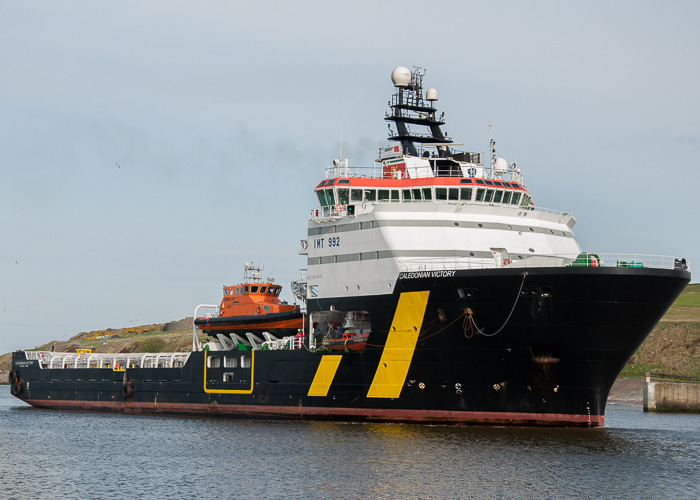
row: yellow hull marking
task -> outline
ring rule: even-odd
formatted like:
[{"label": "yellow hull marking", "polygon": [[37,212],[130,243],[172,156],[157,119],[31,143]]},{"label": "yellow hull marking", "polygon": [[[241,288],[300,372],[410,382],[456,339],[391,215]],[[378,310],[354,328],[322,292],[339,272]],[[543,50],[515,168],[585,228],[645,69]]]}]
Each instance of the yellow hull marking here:
[{"label": "yellow hull marking", "polygon": [[418,292],[404,292],[400,296],[392,323],[378,367],[367,395],[371,398],[398,398],[403,387],[417,342],[429,296],[429,291],[422,291]]},{"label": "yellow hull marking", "polygon": [[250,388],[248,389],[235,390],[227,389],[209,389],[207,386],[207,361],[208,351],[204,351],[204,392],[207,393],[232,394],[251,394],[253,391],[254,365],[254,352],[256,351],[251,351],[250,384]]},{"label": "yellow hull marking", "polygon": [[341,360],[342,355],[323,355],[307,395],[310,396],[318,396],[323,397],[327,396],[329,389]]}]

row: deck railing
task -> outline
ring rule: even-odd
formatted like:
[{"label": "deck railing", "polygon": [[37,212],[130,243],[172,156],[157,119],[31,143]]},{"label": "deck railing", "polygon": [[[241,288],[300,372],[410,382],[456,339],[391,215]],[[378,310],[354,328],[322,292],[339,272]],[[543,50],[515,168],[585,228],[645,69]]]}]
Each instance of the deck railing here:
[{"label": "deck railing", "polygon": [[686,259],[669,256],[645,254],[596,253],[582,253],[584,254],[561,255],[525,255],[509,254],[508,256],[486,257],[423,258],[419,259],[399,260],[400,272],[412,272],[450,270],[479,269],[508,268],[563,267],[619,267],[669,269],[690,269],[690,262]]},{"label": "deck railing", "polygon": [[38,360],[41,368],[55,369],[86,368],[124,369],[129,368],[176,368],[184,366],[190,356],[190,352],[162,353],[71,353],[44,351],[25,351],[27,360]]}]

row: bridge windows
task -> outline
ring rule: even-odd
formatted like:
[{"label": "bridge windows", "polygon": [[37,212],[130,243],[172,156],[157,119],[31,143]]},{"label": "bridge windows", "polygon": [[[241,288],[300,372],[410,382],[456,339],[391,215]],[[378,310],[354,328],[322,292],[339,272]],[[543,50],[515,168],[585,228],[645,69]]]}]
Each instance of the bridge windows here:
[{"label": "bridge windows", "polygon": [[349,190],[345,188],[341,189],[338,189],[338,203],[342,205],[348,205],[349,203]]},{"label": "bridge windows", "polygon": [[334,189],[329,187],[316,190],[319,202],[324,209],[338,205],[351,206],[365,202],[378,202],[387,203],[433,201],[432,200],[451,202],[475,202],[508,205],[513,205],[527,207],[531,200],[530,196],[525,192],[508,189],[514,186],[521,188],[517,184],[491,180],[473,179],[477,186],[473,187],[448,186],[391,188],[382,189],[341,187]]}]

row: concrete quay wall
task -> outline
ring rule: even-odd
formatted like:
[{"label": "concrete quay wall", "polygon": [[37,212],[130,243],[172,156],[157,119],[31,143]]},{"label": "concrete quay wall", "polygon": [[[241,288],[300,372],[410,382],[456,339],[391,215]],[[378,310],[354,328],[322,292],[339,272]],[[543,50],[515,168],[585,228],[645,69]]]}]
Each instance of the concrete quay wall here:
[{"label": "concrete quay wall", "polygon": [[648,376],[644,385],[643,402],[643,411],[684,412],[700,412],[700,384],[694,383],[668,382],[652,382],[651,382]]}]

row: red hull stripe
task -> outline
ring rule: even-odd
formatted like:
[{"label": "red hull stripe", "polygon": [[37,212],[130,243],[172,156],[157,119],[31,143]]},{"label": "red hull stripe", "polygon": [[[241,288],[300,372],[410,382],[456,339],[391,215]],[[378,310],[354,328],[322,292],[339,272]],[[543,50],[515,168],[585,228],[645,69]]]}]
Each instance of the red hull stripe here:
[{"label": "red hull stripe", "polygon": [[333,408],[289,406],[166,403],[149,403],[102,401],[43,400],[25,400],[31,405],[37,407],[64,409],[112,411],[134,414],[157,414],[210,415],[248,417],[295,418],[330,418],[371,421],[468,424],[589,426],[594,427],[604,425],[604,415],[594,415],[543,413],[497,412],[422,410],[349,408]]}]

